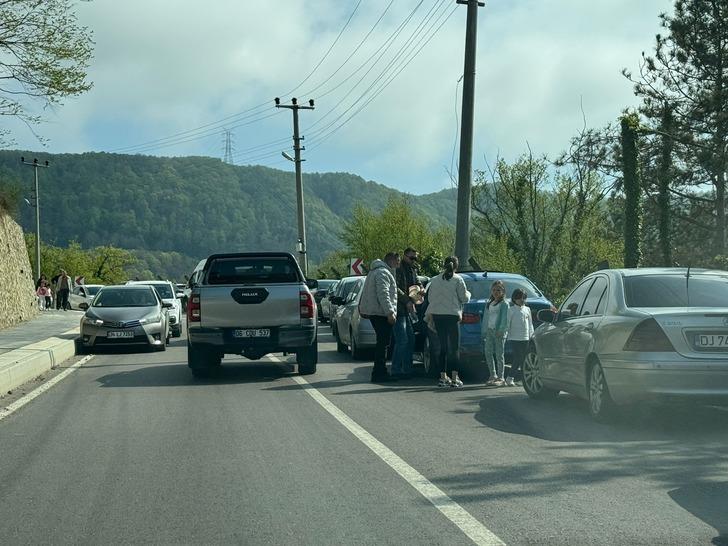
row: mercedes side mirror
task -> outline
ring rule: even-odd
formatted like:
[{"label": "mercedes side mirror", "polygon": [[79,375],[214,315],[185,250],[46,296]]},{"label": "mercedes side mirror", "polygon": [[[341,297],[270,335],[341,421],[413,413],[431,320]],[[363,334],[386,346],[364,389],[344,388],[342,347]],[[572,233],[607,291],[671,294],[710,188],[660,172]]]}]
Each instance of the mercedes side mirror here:
[{"label": "mercedes side mirror", "polygon": [[537,319],[542,322],[550,323],[554,322],[556,318],[556,314],[552,310],[548,309],[542,309],[537,312]]},{"label": "mercedes side mirror", "polygon": [[175,306],[171,303],[167,302],[163,302],[162,305],[163,308],[170,309],[174,307]]},{"label": "mercedes side mirror", "polygon": [[313,290],[318,288],[318,280],[314,279],[306,279],[306,284],[308,288]]},{"label": "mercedes side mirror", "polygon": [[88,310],[89,306],[88,303],[83,302],[79,304],[79,307],[80,309],[85,311]]}]

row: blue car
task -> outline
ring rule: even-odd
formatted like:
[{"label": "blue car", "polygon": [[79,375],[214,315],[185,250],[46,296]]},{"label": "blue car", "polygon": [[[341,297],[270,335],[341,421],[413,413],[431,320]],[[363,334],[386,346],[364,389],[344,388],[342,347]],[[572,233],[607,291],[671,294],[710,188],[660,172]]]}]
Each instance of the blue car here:
[{"label": "blue car", "polygon": [[[540,323],[537,318],[538,311],[542,309],[554,309],[552,302],[547,299],[536,285],[526,277],[520,274],[496,272],[460,272],[472,297],[463,307],[463,318],[460,325],[460,366],[463,371],[471,376],[484,377],[487,373],[487,367],[484,360],[481,330],[481,323],[486,303],[490,295],[490,287],[494,281],[499,280],[505,284],[507,302],[510,302],[510,296],[517,287],[523,290],[528,294],[526,304],[531,310],[535,329]],[[437,337],[433,332],[428,331],[421,354],[426,374],[434,376],[439,373],[435,364],[439,351]],[[510,343],[506,340],[505,351],[506,364],[510,362],[511,350]],[[426,305],[420,312],[424,316]]]}]

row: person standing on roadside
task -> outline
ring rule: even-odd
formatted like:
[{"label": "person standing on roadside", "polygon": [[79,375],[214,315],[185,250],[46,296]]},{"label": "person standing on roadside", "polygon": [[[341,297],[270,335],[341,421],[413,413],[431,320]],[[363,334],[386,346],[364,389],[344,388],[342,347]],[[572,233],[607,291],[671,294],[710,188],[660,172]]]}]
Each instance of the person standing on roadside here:
[{"label": "person standing on roadside", "polygon": [[485,385],[492,386],[504,386],[504,347],[508,321],[508,305],[505,299],[505,287],[502,281],[498,280],[492,283],[490,297],[486,304],[481,329],[483,336],[485,357],[491,376]]},{"label": "person standing on roadside", "polygon": [[40,278],[36,280],[35,287],[37,291],[40,286],[41,286],[42,282],[44,282],[48,285],[48,281],[45,274],[41,274]]},{"label": "person standing on roadside", "polygon": [[534,330],[530,308],[525,303],[527,296],[524,290],[518,288],[513,291],[511,298],[512,305],[509,310],[508,327],[508,340],[510,341],[512,349],[512,362],[509,374],[505,381],[505,386],[516,386],[515,381],[520,370],[525,360],[530,340],[533,336]]},{"label": "person standing on roadside", "polygon": [[55,293],[56,298],[55,299],[55,304],[56,310],[60,310],[60,300],[58,296],[57,286],[59,277],[61,276],[60,272],[51,278],[50,283],[50,287],[52,288]]},{"label": "person standing on roadside", "polygon": [[42,312],[50,308],[50,290],[47,285],[47,282],[43,277],[36,291],[38,298],[39,307]]},{"label": "person standing on roadside", "polygon": [[65,312],[69,307],[69,302],[68,300],[70,291],[73,289],[74,285],[73,279],[67,275],[66,270],[62,270],[57,280],[55,290],[57,301],[57,308],[63,309]]},{"label": "person standing on roadside", "polygon": [[361,317],[369,319],[376,333],[376,343],[371,381],[377,383],[390,381],[395,379],[388,372],[386,366],[386,352],[390,342],[393,327],[396,322],[397,314],[397,286],[394,273],[400,262],[400,258],[398,254],[390,252],[381,260],[373,260],[363,286],[359,304],[359,310]]},{"label": "person standing on roadside", "polygon": [[[429,303],[426,314],[431,315],[438,338],[440,351],[439,355],[440,377],[438,387],[451,387],[461,388],[463,384],[459,377],[458,372],[460,336],[460,324],[463,305],[469,300],[471,295],[467,289],[464,280],[456,272],[459,265],[458,257],[450,256],[444,260],[443,273],[432,278],[427,289]],[[447,373],[448,368],[452,374],[450,378]]]},{"label": "person standing on roadside", "polygon": [[422,286],[418,279],[416,264],[419,255],[415,249],[408,247],[404,252],[400,265],[396,271],[396,279],[398,296],[397,311],[397,320],[394,326],[393,334],[394,338],[394,347],[392,355],[392,374],[398,377],[406,378],[411,376],[412,371],[415,336],[411,315],[415,312],[414,302],[422,292]]}]

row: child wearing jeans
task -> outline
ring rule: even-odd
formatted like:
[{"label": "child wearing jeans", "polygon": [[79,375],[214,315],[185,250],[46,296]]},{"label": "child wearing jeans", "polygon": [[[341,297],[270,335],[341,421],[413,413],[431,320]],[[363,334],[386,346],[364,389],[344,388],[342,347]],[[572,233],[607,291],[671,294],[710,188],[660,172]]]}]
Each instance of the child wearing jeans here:
[{"label": "child wearing jeans", "polygon": [[511,299],[512,305],[509,310],[508,321],[508,338],[511,343],[512,351],[512,362],[509,375],[504,383],[508,386],[515,386],[515,380],[524,362],[530,340],[533,335],[534,330],[530,308],[524,304],[528,295],[521,289],[514,289]]},{"label": "child wearing jeans", "polygon": [[490,377],[486,385],[491,386],[504,386],[504,347],[508,324],[508,303],[504,300],[505,292],[505,287],[502,281],[498,280],[492,284],[490,297],[486,304],[481,327],[481,332],[483,336],[485,357],[490,373]]}]

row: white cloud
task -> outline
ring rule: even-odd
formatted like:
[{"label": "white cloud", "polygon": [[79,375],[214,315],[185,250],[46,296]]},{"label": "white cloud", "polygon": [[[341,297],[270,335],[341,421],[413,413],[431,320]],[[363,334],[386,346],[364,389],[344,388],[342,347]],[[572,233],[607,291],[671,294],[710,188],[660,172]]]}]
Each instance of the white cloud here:
[{"label": "white cloud", "polygon": [[[90,77],[95,83],[92,92],[68,102],[39,130],[51,139],[50,151],[108,150],[152,140],[209,123],[259,104],[270,104],[265,113],[275,113],[272,98],[292,88],[308,74],[333,41],[356,2],[336,0],[286,0],[275,2],[220,0],[205,3],[194,0],[97,0],[78,4],[79,18],[95,32],[96,50]],[[582,124],[581,101],[589,124],[595,127],[615,120],[624,107],[635,104],[630,85],[620,74],[621,67],[635,68],[641,52],[652,48],[660,11],[671,11],[671,0],[520,0],[516,2],[489,1],[479,14],[474,166],[482,166],[482,155],[512,158],[524,151],[527,140],[537,153],[557,154]],[[461,5],[439,33],[375,101],[319,146],[309,145],[305,170],[346,170],[405,191],[423,193],[450,186],[443,168],[450,165],[455,131],[455,87],[463,69],[465,7]],[[319,96],[362,63],[403,20],[417,2],[396,2],[360,52],[335,77],[312,95],[317,99],[316,111],[301,112],[301,127],[315,144],[314,124],[357,82],[358,75],[327,96]],[[389,0],[363,1],[351,24],[325,62],[297,93],[313,89],[345,59],[383,11]],[[289,111],[235,131],[235,147],[240,150],[288,137],[292,131]],[[195,154],[222,155],[222,136],[217,133],[206,139],[150,152],[173,155]],[[14,129],[21,147],[38,148],[28,131],[19,126]],[[263,149],[273,155],[259,162],[278,163],[280,143]],[[436,0],[426,0],[406,32],[410,31]],[[318,128],[336,116],[364,89],[360,85],[336,113],[318,124]],[[389,59],[402,43],[405,34],[384,59]],[[443,10],[455,7],[455,1],[442,1]],[[369,81],[383,68],[381,63],[365,81]]]}]

